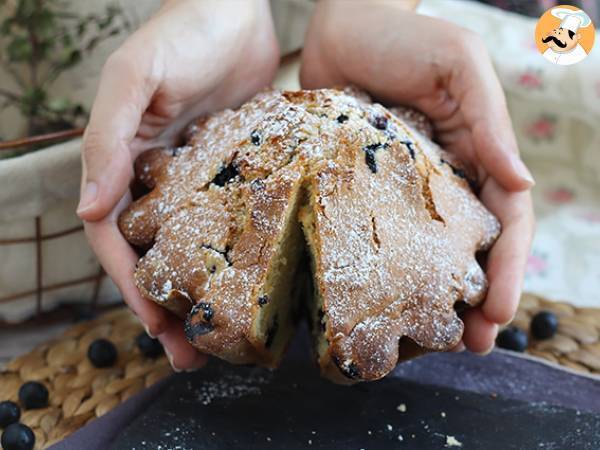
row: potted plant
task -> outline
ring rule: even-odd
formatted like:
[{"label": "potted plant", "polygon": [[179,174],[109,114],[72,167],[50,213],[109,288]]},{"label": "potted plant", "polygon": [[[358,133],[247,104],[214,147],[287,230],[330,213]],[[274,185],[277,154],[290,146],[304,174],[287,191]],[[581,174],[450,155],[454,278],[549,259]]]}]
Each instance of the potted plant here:
[{"label": "potted plant", "polygon": [[58,132],[60,136],[73,136],[86,123],[87,111],[83,105],[65,95],[59,95],[54,88],[56,81],[93,53],[100,43],[131,28],[130,21],[119,6],[112,4],[91,13],[78,13],[72,0],[0,0],[0,71],[5,82],[0,87],[0,110],[16,112],[24,119],[25,126],[17,132],[26,144],[15,149],[14,143],[0,142],[0,269],[0,323],[19,321],[52,308],[64,301],[88,302],[99,297],[117,299],[116,289],[103,276],[95,257],[87,245],[80,221],[75,214],[80,173],[79,139],[48,148],[46,143],[38,143],[37,135]]}]

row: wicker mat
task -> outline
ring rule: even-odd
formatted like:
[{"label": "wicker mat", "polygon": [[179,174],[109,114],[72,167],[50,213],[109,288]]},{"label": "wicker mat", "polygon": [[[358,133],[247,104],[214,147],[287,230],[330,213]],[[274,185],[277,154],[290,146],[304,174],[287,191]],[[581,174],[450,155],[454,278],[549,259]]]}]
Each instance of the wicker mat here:
[{"label": "wicker mat", "polygon": [[[54,341],[43,344],[29,353],[15,359],[8,364],[5,371],[0,374],[0,401],[7,400],[17,401],[19,387],[26,381],[39,381],[45,384],[49,391],[49,407],[24,411],[20,421],[33,429],[36,439],[35,449],[43,449],[64,438],[90,421],[104,414],[142,389],[151,385],[171,373],[171,368],[165,355],[155,359],[144,357],[135,344],[135,339],[143,330],[136,318],[124,307],[104,314],[97,319],[75,325]],[[117,348],[119,357],[116,364],[109,368],[100,369],[93,367],[87,357],[87,351],[90,343],[99,338],[109,338]]]},{"label": "wicker mat", "polygon": [[[50,407],[24,411],[20,421],[32,428],[36,436],[36,449],[43,449],[64,438],[87,423],[104,414],[142,389],[151,385],[172,372],[165,356],[156,359],[146,358],[140,353],[135,344],[135,337],[143,331],[140,324],[125,307],[104,314],[95,320],[78,324],[68,330],[56,340],[44,344],[30,352],[10,362],[4,372],[0,374],[0,401],[7,400],[17,401],[18,388],[26,381],[41,381],[48,387]],[[530,342],[528,353],[579,371],[600,374],[600,309],[586,308],[576,308],[567,304],[547,301],[535,296],[525,294],[513,325],[525,330],[529,328],[530,318],[537,312],[543,310],[554,312],[560,319],[558,334],[549,340]],[[117,364],[112,368],[99,369],[92,366],[87,357],[87,349],[91,342],[100,337],[108,338],[117,346],[119,357]]]}]

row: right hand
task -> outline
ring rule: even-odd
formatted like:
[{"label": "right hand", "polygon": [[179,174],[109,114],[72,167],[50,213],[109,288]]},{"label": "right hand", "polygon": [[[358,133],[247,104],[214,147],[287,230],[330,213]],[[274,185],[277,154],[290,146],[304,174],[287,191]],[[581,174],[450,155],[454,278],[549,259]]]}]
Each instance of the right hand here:
[{"label": "right hand", "polygon": [[516,313],[534,228],[534,217],[530,189],[535,182],[520,157],[503,91],[483,42],[477,35],[443,20],[424,16],[405,10],[409,2],[366,2],[339,0],[319,0],[309,27],[303,53],[301,75],[302,87],[311,89],[334,86],[354,85],[364,89],[384,104],[411,106],[424,113],[433,121],[437,141],[447,150],[455,154],[479,174],[480,199],[502,224],[502,233],[490,251],[486,266],[489,288],[486,300],[482,305],[465,312],[464,344],[470,351],[487,354],[493,348],[498,326],[510,322]]},{"label": "right hand", "polygon": [[125,300],[152,335],[160,339],[174,368],[181,370],[201,367],[207,358],[186,342],[181,321],[157,305],[141,297],[134,283],[133,275],[138,257],[122,236],[117,226],[118,215],[131,200],[129,185],[133,176],[133,163],[139,154],[150,148],[172,144],[184,126],[194,118],[218,110],[238,106],[273,80],[277,69],[279,53],[267,0],[248,0],[237,2],[213,0],[167,0],[152,18],[126,40],[124,44],[109,57],[103,69],[98,91],[83,139],[83,171],[80,203],[77,212],[84,223],[87,236],[103,267],[119,288]]}]

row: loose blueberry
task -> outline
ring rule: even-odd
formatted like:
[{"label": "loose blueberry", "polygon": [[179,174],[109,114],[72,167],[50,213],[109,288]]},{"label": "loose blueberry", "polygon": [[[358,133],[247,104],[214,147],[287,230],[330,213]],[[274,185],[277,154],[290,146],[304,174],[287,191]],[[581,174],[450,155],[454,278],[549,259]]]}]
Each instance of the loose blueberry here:
[{"label": "loose blueberry", "polygon": [[259,296],[258,301],[259,306],[261,306],[261,307],[265,305],[269,302],[269,298],[268,295],[264,294],[264,295]]},{"label": "loose blueberry", "polygon": [[117,350],[114,344],[110,341],[106,339],[98,339],[91,343],[88,349],[87,355],[91,363],[98,368],[104,368],[113,366],[117,359]]},{"label": "loose blueberry", "polygon": [[496,340],[497,345],[502,348],[518,352],[524,352],[528,345],[528,337],[526,333],[520,329],[515,327],[508,327],[500,332]]},{"label": "loose blueberry", "polygon": [[530,327],[531,334],[536,338],[541,340],[546,339],[552,338],[556,334],[558,327],[558,319],[555,314],[549,311],[541,311],[534,315],[531,322]]},{"label": "loose blueberry", "polygon": [[19,406],[15,403],[11,401],[2,401],[0,404],[0,428],[4,428],[10,425],[19,421],[21,413]]},{"label": "loose blueberry", "polygon": [[383,116],[374,116],[376,117],[372,117],[371,122],[372,126],[380,130],[386,130],[388,125],[388,121],[387,117]]},{"label": "loose blueberry", "polygon": [[4,450],[30,450],[34,448],[35,442],[35,435],[29,427],[20,423],[14,423],[7,427],[2,434],[0,441],[1,445]]},{"label": "loose blueberry", "polygon": [[41,383],[32,381],[33,382],[26,382],[20,387],[18,395],[21,405],[26,409],[35,409],[47,407],[49,394],[46,386]]},{"label": "loose blueberry", "polygon": [[250,135],[252,144],[256,146],[259,146],[261,143],[262,139],[260,134],[257,130],[253,130]]},{"label": "loose blueberry", "polygon": [[344,114],[340,114],[336,119],[339,124],[340,122],[340,124],[345,122],[350,119],[349,118],[348,116]]},{"label": "loose blueberry", "polygon": [[164,350],[159,340],[150,337],[147,333],[143,332],[136,337],[136,344],[141,353],[146,357],[151,358],[156,358],[161,355],[162,355]]}]

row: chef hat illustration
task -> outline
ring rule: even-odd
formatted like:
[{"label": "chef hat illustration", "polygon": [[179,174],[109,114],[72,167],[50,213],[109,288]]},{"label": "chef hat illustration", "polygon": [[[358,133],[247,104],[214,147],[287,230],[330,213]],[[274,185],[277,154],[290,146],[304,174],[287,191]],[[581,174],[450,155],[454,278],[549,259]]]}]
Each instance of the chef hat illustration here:
[{"label": "chef hat illustration", "polygon": [[579,28],[585,28],[591,24],[591,20],[585,12],[581,10],[577,10],[577,11],[565,8],[555,8],[551,10],[551,14],[561,20],[560,27],[567,30],[570,30],[575,33],[577,32]]}]

